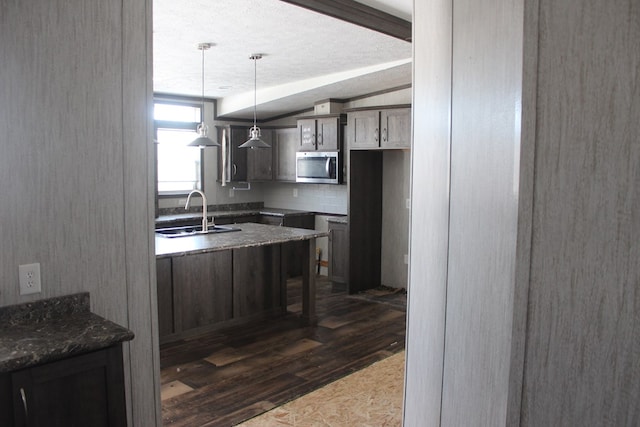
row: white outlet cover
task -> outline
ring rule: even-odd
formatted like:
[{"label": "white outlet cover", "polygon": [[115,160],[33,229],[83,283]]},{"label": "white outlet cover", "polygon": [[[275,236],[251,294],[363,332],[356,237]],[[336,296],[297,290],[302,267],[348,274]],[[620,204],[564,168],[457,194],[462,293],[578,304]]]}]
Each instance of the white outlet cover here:
[{"label": "white outlet cover", "polygon": [[41,287],[40,264],[38,263],[19,265],[19,275],[20,291],[20,295],[25,295],[37,293],[41,293]]}]

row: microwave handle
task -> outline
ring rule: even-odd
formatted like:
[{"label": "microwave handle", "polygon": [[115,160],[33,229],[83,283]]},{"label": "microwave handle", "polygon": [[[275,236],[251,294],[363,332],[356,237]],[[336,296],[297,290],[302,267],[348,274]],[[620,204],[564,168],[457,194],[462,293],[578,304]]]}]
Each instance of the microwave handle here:
[{"label": "microwave handle", "polygon": [[330,175],[330,168],[331,158],[329,157],[327,157],[325,168],[326,172],[326,176],[329,177]]}]

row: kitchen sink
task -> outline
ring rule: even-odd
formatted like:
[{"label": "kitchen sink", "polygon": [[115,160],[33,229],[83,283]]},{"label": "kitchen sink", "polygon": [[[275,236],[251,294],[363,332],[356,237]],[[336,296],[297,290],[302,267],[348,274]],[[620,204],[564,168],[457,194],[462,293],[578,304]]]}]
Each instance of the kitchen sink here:
[{"label": "kitchen sink", "polygon": [[163,237],[171,238],[189,236],[211,234],[223,233],[227,232],[240,231],[240,229],[235,227],[215,225],[216,226],[209,226],[207,231],[203,231],[202,226],[186,226],[156,229],[155,232]]}]

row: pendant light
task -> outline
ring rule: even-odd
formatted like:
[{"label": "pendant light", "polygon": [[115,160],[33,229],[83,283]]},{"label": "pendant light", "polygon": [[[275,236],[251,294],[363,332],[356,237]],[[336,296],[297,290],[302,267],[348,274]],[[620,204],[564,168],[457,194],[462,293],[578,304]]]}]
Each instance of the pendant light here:
[{"label": "pendant light", "polygon": [[[204,122],[204,118],[203,120],[197,127],[198,137],[187,145],[191,147],[198,147],[202,148],[209,147],[220,146],[220,144],[212,140],[207,136],[208,130],[208,126]],[[209,49],[212,45],[212,43],[201,43],[196,46],[202,53],[202,108],[201,112],[202,116],[204,117],[204,79],[205,75],[204,70],[204,52]]]},{"label": "pendant light", "polygon": [[239,146],[239,148],[270,148],[270,145],[261,139],[261,135],[260,128],[256,124],[257,95],[257,60],[262,58],[262,54],[253,54],[248,57],[254,61],[254,124],[250,131],[250,139],[246,141],[246,142]]}]

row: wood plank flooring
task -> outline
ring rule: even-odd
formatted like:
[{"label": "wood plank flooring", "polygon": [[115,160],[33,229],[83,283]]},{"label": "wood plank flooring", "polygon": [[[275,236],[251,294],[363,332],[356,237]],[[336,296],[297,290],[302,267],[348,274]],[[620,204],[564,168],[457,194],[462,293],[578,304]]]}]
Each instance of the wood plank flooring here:
[{"label": "wood plank flooring", "polygon": [[302,327],[298,317],[301,311],[301,284],[299,279],[290,279],[288,285],[288,314],[281,318],[219,331],[161,346],[162,413],[164,425],[179,426],[231,426],[299,397],[404,349],[406,298],[404,293],[379,290],[350,297],[345,291],[337,290],[321,275],[317,280],[317,307],[319,322],[317,327]]}]

